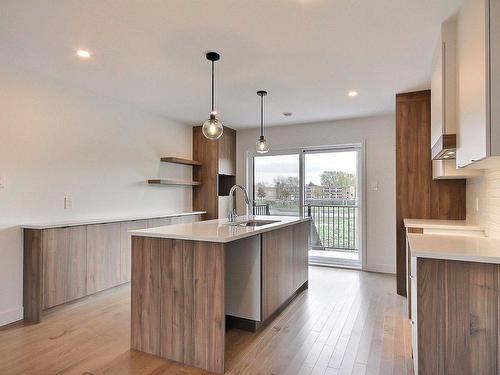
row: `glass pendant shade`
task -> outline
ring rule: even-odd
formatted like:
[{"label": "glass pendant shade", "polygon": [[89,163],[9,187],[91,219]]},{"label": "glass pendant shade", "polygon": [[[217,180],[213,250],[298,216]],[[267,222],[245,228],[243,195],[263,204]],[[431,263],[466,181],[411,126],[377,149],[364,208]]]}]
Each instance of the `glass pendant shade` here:
[{"label": "glass pendant shade", "polygon": [[208,52],[206,55],[207,60],[211,61],[211,105],[212,111],[211,111],[209,119],[204,122],[202,126],[202,132],[205,137],[210,140],[217,140],[222,136],[223,132],[223,126],[221,122],[216,118],[217,112],[215,109],[215,70],[214,63],[220,59],[220,55],[215,52]]},{"label": "glass pendant shade", "polygon": [[256,152],[262,154],[266,153],[269,151],[270,147],[269,143],[265,140],[264,136],[260,136],[259,140],[256,143]]},{"label": "glass pendant shade", "polygon": [[212,140],[216,140],[220,138],[222,136],[223,132],[223,126],[221,122],[215,117],[215,114],[211,114],[209,120],[205,121],[202,127],[202,132],[204,136],[208,139]]}]

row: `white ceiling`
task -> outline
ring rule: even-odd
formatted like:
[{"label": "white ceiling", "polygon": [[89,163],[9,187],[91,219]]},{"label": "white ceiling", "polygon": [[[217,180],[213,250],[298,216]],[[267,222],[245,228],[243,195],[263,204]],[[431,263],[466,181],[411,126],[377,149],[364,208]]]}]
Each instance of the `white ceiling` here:
[{"label": "white ceiling", "polygon": [[[164,0],[0,0],[0,61],[44,74],[58,80],[162,114],[170,118],[190,124],[202,123],[208,115],[210,103],[210,66],[203,54],[208,50],[217,50],[222,56],[217,71],[218,109],[224,124],[236,128],[256,126],[259,120],[259,103],[256,90],[268,89],[266,120],[270,124],[279,124],[318,121],[363,116],[394,112],[394,93],[428,87],[431,59],[441,21],[456,11],[461,0]],[[94,55],[91,61],[81,61],[73,55],[76,48],[88,48]],[[361,94],[356,98],[347,97],[348,90],[357,90]],[[281,114],[286,111],[294,112],[288,119]]]}]

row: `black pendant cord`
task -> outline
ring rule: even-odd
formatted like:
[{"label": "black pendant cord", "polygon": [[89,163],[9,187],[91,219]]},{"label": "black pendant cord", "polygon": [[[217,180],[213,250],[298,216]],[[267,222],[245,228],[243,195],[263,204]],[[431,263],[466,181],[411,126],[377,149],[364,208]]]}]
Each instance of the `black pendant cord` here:
[{"label": "black pendant cord", "polygon": [[211,104],[212,110],[211,108],[212,114],[215,110],[215,104],[214,106],[215,101],[214,96],[215,96],[214,85],[214,74],[215,76],[214,67],[214,61],[212,61],[212,70],[211,87]]},{"label": "black pendant cord", "polygon": [[263,100],[263,96],[261,96],[261,114],[260,123],[261,133],[261,137],[265,136],[264,135],[263,130],[263,107],[264,105]]}]

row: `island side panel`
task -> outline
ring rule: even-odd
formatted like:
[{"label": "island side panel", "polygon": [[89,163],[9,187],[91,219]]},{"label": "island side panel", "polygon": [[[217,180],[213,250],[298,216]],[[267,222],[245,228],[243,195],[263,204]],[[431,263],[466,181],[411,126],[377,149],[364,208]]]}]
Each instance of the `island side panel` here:
[{"label": "island side panel", "polygon": [[224,298],[225,278],[225,249],[224,244],[195,241],[194,246],[193,272],[194,300],[193,318],[194,322],[193,331],[195,346],[195,366],[218,373],[224,373],[225,329],[225,302]]},{"label": "island side panel", "polygon": [[159,239],[132,236],[132,270],[131,293],[131,348],[140,351],[156,355],[160,355],[160,277],[161,272],[160,265],[160,258],[161,248],[164,243]]},{"label": "island side panel", "polygon": [[[132,252],[132,348],[214,372],[223,373],[224,365],[225,314],[224,307],[224,245],[210,242],[143,238],[156,245],[149,246],[133,237]],[[151,345],[149,349],[144,345],[137,345],[154,336],[154,345],[157,337],[158,346]],[[145,291],[157,290],[148,298],[144,298],[143,287]],[[147,317],[152,323],[150,325],[142,321]],[[149,262],[154,259],[156,266]],[[150,248],[154,254],[147,253]]]}]

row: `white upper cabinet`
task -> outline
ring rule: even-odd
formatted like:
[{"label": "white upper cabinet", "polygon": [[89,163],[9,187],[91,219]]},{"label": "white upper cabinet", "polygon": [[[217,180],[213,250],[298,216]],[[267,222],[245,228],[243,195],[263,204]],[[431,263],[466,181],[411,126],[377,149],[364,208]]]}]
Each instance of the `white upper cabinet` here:
[{"label": "white upper cabinet", "polygon": [[497,158],[492,158],[500,155],[500,125],[499,120],[500,92],[499,77],[500,55],[499,51],[500,35],[500,0],[466,0],[457,17],[457,61],[458,105],[457,166],[461,168],[468,166],[480,168],[487,168],[490,162],[495,162]]},{"label": "white upper cabinet", "polygon": [[433,160],[433,179],[461,179],[480,175],[480,171],[467,169],[457,169],[455,157],[457,125],[457,53],[456,48],[457,20],[455,16],[448,19],[442,24],[441,31],[435,51],[433,61],[433,66],[431,82],[431,152],[432,158],[441,160]]},{"label": "white upper cabinet", "polygon": [[456,104],[457,93],[456,64],[456,17],[452,17],[442,24],[441,32],[435,50],[433,61],[433,69],[431,83],[431,146],[435,145],[443,134],[456,134],[456,115],[457,111]]}]

